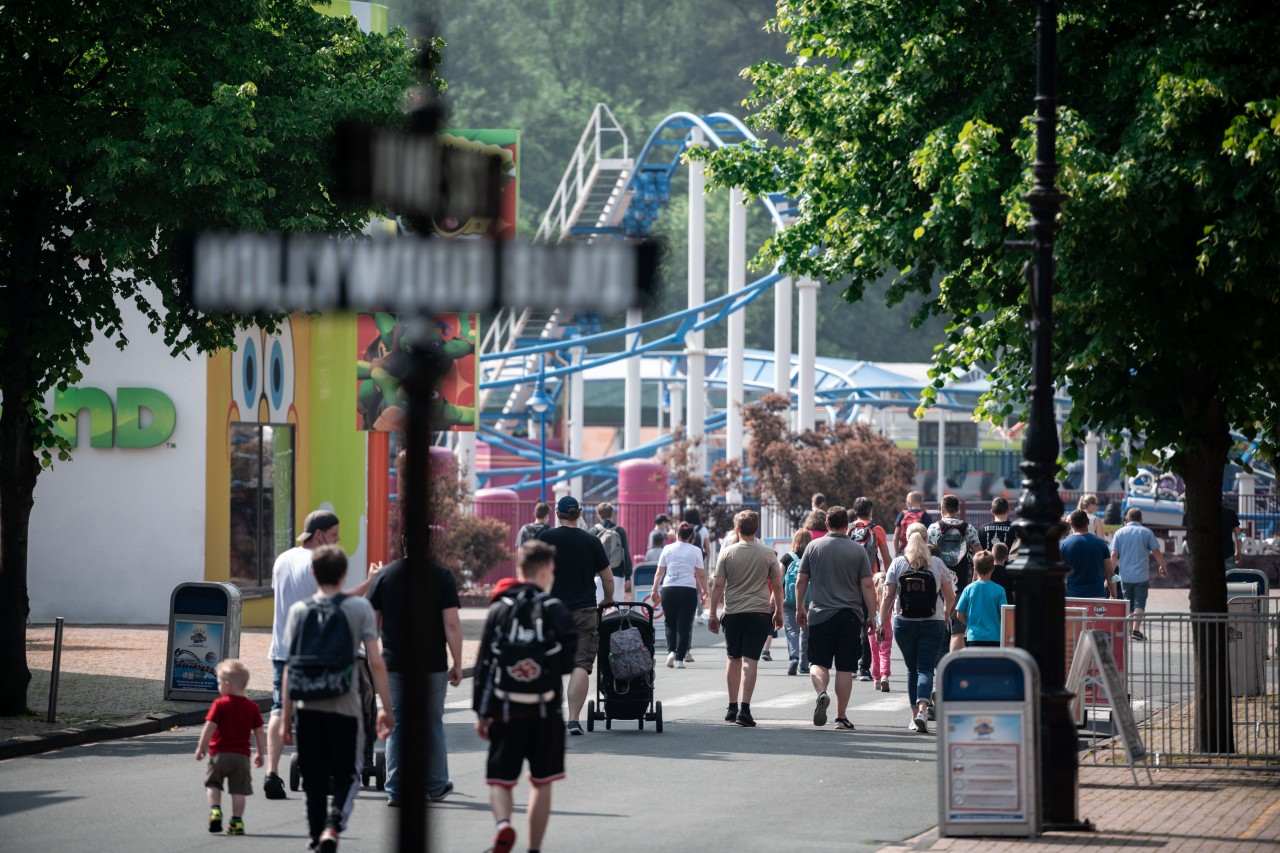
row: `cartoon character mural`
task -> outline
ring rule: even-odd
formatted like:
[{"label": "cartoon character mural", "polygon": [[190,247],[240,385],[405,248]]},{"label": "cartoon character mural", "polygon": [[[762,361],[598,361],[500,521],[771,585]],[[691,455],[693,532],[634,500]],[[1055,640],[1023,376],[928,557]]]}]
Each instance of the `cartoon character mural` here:
[{"label": "cartoon character mural", "polygon": [[[407,340],[403,326],[392,313],[359,314],[358,347],[356,366],[357,391],[356,400],[358,429],[381,431],[403,431],[406,423],[405,400],[402,384],[410,365]],[[444,314],[432,318],[427,346],[440,354],[448,367],[432,392],[431,414],[433,430],[475,431],[476,427],[476,390],[478,382],[478,315]]]}]

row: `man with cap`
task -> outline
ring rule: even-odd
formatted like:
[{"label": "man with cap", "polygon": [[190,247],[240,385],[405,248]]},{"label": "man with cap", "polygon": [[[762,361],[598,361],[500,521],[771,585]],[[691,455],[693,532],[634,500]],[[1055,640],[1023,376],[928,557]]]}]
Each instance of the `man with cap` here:
[{"label": "man with cap", "polygon": [[[312,551],[324,545],[336,545],[340,539],[339,520],[333,511],[321,509],[308,514],[303,525],[303,531],[296,539],[298,545],[282,553],[275,561],[272,572],[272,586],[274,597],[274,615],[272,640],[269,650],[269,657],[273,666],[272,703],[268,728],[268,768],[263,787],[267,799],[286,799],[284,783],[278,772],[283,746],[284,726],[290,724],[282,719],[282,675],[290,652],[284,638],[290,608],[297,602],[307,600],[316,594],[318,589],[311,567]],[[362,583],[347,592],[353,595],[363,596],[376,569],[372,567],[370,573]]]},{"label": "man with cap", "polygon": [[595,578],[599,574],[603,589],[602,604],[613,604],[614,582],[608,557],[600,539],[577,526],[582,508],[573,496],[563,496],[556,505],[557,526],[540,534],[538,538],[556,547],[555,573],[551,596],[560,600],[572,614],[578,635],[578,643],[567,690],[568,720],[565,725],[570,735],[583,735],[584,731],[578,719],[587,696],[589,681],[597,655],[599,639],[597,624]]}]

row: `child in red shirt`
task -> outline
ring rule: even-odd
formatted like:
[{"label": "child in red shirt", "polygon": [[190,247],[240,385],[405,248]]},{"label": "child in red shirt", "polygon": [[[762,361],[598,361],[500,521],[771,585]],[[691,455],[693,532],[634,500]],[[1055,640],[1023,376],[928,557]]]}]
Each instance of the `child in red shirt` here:
[{"label": "child in red shirt", "polygon": [[210,806],[209,831],[216,833],[222,830],[221,798],[224,778],[231,794],[233,815],[225,831],[230,835],[244,835],[243,814],[246,796],[252,794],[251,773],[249,762],[251,732],[256,742],[255,767],[261,768],[264,764],[265,736],[262,717],[257,704],[244,696],[249,680],[249,672],[240,660],[230,659],[217,664],[216,670],[220,695],[211,706],[195,753],[195,760],[202,760],[208,753],[209,759],[205,784]]}]

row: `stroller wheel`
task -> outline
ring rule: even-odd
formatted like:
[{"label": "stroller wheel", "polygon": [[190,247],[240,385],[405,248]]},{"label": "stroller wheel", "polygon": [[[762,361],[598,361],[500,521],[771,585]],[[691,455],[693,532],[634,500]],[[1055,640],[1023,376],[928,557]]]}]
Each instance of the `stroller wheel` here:
[{"label": "stroller wheel", "polygon": [[586,727],[588,732],[593,732],[596,717],[595,710],[595,700],[589,700],[587,707],[587,722]]},{"label": "stroller wheel", "polygon": [[290,790],[296,792],[300,790],[300,786],[301,778],[297,755],[295,754],[291,757],[289,772],[289,784]]},{"label": "stroller wheel", "polygon": [[638,729],[643,730],[644,726],[644,719],[642,715],[637,721],[638,725]]},{"label": "stroller wheel", "polygon": [[655,715],[656,733],[662,733],[663,731],[662,703],[659,701],[655,703]]},{"label": "stroller wheel", "polygon": [[386,755],[385,750],[379,750],[375,752],[375,772],[376,786],[378,790],[383,790],[385,786],[387,772]]},{"label": "stroller wheel", "polygon": [[606,730],[611,730],[612,718],[606,717],[605,722],[605,726]]}]

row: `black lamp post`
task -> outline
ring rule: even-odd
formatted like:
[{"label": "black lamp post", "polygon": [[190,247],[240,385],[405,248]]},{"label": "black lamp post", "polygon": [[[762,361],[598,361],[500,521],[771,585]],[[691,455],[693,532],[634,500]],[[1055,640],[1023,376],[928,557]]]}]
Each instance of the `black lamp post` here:
[{"label": "black lamp post", "polygon": [[1018,556],[1010,566],[1016,590],[1016,641],[1034,657],[1040,669],[1041,813],[1045,830],[1078,830],[1091,827],[1077,818],[1078,784],[1077,732],[1068,707],[1072,696],[1065,688],[1065,578],[1068,571],[1061,561],[1059,542],[1063,529],[1063,504],[1055,479],[1059,446],[1053,400],[1054,385],[1052,355],[1054,268],[1054,236],[1058,226],[1056,220],[1063,198],[1056,188],[1057,0],[1020,0],[1035,4],[1037,37],[1035,114],[1036,154],[1032,169],[1036,183],[1024,197],[1032,213],[1031,241],[1013,244],[1009,247],[1033,252],[1030,280],[1032,377],[1030,413],[1024,441],[1023,486],[1014,531],[1021,544]]}]

